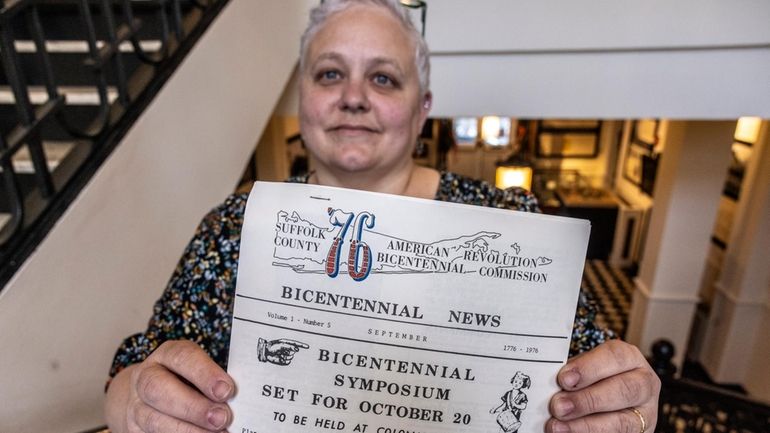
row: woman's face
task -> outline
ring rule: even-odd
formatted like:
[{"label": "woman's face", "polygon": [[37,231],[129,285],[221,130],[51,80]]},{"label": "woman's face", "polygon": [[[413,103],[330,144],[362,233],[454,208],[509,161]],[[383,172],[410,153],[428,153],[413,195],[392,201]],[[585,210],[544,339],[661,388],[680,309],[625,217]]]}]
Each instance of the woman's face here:
[{"label": "woman's face", "polygon": [[300,87],[300,125],[303,138],[312,156],[316,169],[332,171],[337,174],[383,174],[406,167],[410,167],[412,150],[430,107],[429,95],[421,95],[415,60],[415,47],[399,22],[386,11],[373,6],[355,6],[329,18],[308,46]]}]

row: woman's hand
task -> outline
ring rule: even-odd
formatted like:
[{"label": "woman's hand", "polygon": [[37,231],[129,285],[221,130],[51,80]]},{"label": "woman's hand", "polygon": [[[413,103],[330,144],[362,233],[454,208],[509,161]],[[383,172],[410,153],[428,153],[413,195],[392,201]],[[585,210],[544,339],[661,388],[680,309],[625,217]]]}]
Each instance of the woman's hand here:
[{"label": "woman's hand", "polygon": [[197,345],[189,341],[166,341],[142,363],[130,366],[115,376],[108,390],[105,410],[108,423],[113,433],[159,433],[170,432],[189,433],[218,432],[226,429],[232,420],[232,413],[225,402],[234,395],[235,386],[231,377],[220,367]]},{"label": "woman's hand", "polygon": [[611,340],[590,351],[570,359],[558,374],[557,379],[562,390],[553,396],[550,402],[550,410],[552,417],[546,424],[546,433],[641,433],[643,426],[642,418],[633,410],[638,410],[644,420],[644,431],[653,433],[657,421],[658,399],[660,388],[660,381],[643,356],[635,346],[618,340]]}]

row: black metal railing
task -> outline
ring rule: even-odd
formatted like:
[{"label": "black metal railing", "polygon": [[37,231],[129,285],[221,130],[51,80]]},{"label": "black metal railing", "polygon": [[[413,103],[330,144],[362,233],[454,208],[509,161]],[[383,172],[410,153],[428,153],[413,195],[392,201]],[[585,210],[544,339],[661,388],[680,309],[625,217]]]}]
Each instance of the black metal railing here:
[{"label": "black metal railing", "polygon": [[666,340],[658,340],[651,348],[652,354],[651,365],[661,379],[661,389],[658,414],[658,422],[654,433],[766,433],[770,431],[770,406],[747,396],[729,389],[705,382],[711,380],[703,376],[697,381],[683,377],[678,379],[674,377],[677,369],[671,362],[674,356],[674,345]]},{"label": "black metal railing", "polygon": [[770,428],[770,406],[740,394],[714,386],[686,379],[663,378],[657,427],[655,433],[715,433],[719,432],[754,433],[767,433]]},{"label": "black metal railing", "polygon": [[[3,127],[0,131],[0,201],[6,222],[0,228],[0,289],[39,242],[113,149],[205,30],[229,0],[155,0],[138,2],[123,0],[0,0],[0,51],[6,87],[14,99],[12,114],[4,112]],[[41,11],[50,15],[50,8],[68,10],[72,17],[66,23],[88,46],[82,66],[98,98],[97,109],[85,120],[73,121],[62,86],[68,84],[58,81],[47,45],[46,28],[41,21]],[[43,143],[45,129],[57,128],[77,143],[79,159],[68,166],[53,170],[48,165]],[[160,49],[152,53],[143,50],[139,37],[145,23],[136,16],[136,7],[153,14],[153,33],[160,42]],[[46,101],[33,103],[29,95],[30,73],[45,88]],[[22,176],[14,167],[14,158],[22,152],[27,153],[33,172]],[[16,47],[17,39],[32,39],[35,54],[22,59]],[[127,60],[137,61],[141,65],[130,70],[126,67]]]}]

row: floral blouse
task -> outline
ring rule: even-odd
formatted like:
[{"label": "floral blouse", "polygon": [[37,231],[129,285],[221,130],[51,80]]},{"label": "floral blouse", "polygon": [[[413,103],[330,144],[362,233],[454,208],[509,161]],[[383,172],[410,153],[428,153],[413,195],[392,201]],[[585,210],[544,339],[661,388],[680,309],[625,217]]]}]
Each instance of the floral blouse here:
[{"label": "floral blouse", "polygon": [[[183,254],[164,292],[155,305],[146,330],[126,338],[117,350],[110,372],[110,378],[129,365],[143,361],[162,343],[168,340],[185,339],[198,343],[224,369],[227,364],[233,306],[236,283],[241,231],[248,194],[235,194],[205,216]],[[488,183],[447,172],[442,172],[435,200],[532,212],[540,212],[535,196],[520,188],[501,190]],[[571,356],[590,349],[614,336],[594,323],[596,305],[585,293],[581,292],[576,313],[570,350]],[[308,175],[291,178],[289,182],[307,183]]]}]

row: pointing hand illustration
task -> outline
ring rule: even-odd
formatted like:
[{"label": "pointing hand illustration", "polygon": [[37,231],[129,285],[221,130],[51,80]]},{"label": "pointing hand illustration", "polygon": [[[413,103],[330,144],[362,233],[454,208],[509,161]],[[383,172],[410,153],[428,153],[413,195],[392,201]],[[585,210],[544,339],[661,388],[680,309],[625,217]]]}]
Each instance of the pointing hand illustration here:
[{"label": "pointing hand illustration", "polygon": [[262,362],[268,362],[277,365],[285,366],[290,364],[295,354],[301,349],[308,349],[310,346],[305,343],[289,339],[278,339],[270,341],[260,338],[258,342],[258,359]]}]

